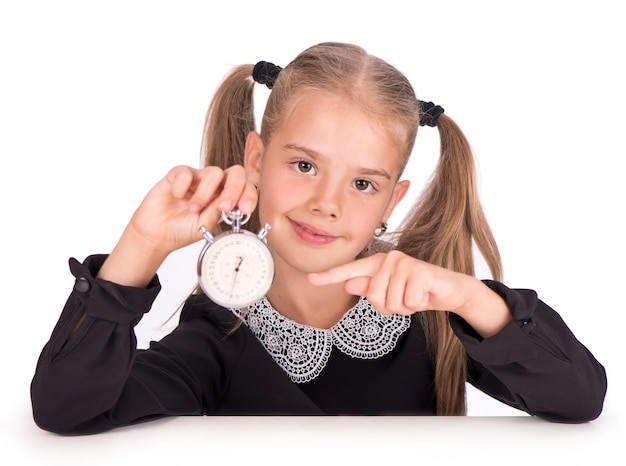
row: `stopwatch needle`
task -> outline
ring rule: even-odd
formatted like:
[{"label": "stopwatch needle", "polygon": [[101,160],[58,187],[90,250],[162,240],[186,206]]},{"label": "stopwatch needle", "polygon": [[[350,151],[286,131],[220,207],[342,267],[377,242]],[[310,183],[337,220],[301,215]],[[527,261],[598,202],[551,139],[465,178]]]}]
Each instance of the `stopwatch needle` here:
[{"label": "stopwatch needle", "polygon": [[236,274],[238,271],[239,273],[239,269],[245,257],[241,256],[237,258],[239,259],[239,261],[235,269]]},{"label": "stopwatch needle", "polygon": [[234,270],[234,274],[231,288],[230,297],[232,298],[239,270],[244,259],[243,255],[238,257],[238,262]]}]

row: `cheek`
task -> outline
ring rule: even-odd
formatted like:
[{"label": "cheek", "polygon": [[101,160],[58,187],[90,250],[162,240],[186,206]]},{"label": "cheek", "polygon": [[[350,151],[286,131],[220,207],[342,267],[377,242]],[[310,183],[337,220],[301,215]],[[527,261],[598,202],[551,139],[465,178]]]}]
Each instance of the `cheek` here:
[{"label": "cheek", "polygon": [[355,239],[359,239],[362,243],[370,240],[374,233],[374,230],[380,226],[384,211],[384,206],[378,201],[363,201],[363,199],[352,200],[352,203],[349,199],[344,206],[344,219],[350,223],[350,228]]},{"label": "cheek", "polygon": [[261,221],[271,223],[271,218],[279,213],[283,211],[296,202],[298,189],[297,186],[290,186],[278,177],[268,177],[262,184],[259,194],[259,213]]},{"label": "cheek", "polygon": [[355,215],[351,216],[351,221],[354,227],[354,231],[357,236],[366,240],[368,240],[372,236],[375,229],[380,226],[380,222],[376,220],[378,217],[374,215],[372,210],[366,210],[359,215]]},{"label": "cheek", "polygon": [[264,189],[259,195],[258,208],[259,215],[259,219],[262,225],[266,223],[273,223],[271,216],[271,209],[268,208],[273,204],[269,199],[270,193],[266,193]]}]

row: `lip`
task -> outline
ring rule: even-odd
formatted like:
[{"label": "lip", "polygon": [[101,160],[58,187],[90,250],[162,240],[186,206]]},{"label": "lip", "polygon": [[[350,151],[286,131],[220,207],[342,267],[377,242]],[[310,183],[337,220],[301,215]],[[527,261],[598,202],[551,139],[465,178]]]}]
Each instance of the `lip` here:
[{"label": "lip", "polygon": [[292,227],[299,238],[308,243],[315,245],[324,245],[332,243],[340,237],[334,236],[325,231],[307,224],[300,223],[293,220],[289,219]]}]

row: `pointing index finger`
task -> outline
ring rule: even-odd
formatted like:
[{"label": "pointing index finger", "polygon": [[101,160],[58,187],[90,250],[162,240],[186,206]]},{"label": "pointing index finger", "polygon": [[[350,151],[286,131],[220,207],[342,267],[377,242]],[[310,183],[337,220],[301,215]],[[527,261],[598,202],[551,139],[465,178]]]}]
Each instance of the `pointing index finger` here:
[{"label": "pointing index finger", "polygon": [[373,256],[350,262],[327,270],[323,272],[309,274],[308,279],[310,283],[314,285],[321,286],[343,282],[358,277],[372,277],[378,269],[379,261]]}]

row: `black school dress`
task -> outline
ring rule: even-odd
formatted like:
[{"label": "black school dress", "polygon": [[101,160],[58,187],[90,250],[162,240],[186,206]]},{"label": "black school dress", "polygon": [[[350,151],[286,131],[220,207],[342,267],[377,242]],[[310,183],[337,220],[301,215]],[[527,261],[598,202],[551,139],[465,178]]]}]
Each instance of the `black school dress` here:
[{"label": "black school dress", "polygon": [[[161,287],[156,276],[146,289],[121,286],[95,277],[106,256],[92,255],[82,264],[71,258],[70,268],[77,281],[48,342],[43,349],[30,387],[34,420],[43,429],[64,434],[89,434],[165,416],[184,415],[435,415],[434,372],[418,317],[384,316],[373,309],[364,298],[331,329],[316,329],[285,319],[264,300],[251,307],[240,324],[239,311],[220,307],[203,295],[193,295],[186,301],[177,328],[147,349],[137,350],[134,327],[150,308]],[[606,370],[578,340],[555,311],[538,299],[533,290],[513,290],[495,281],[484,282],[506,300],[514,319],[496,335],[483,340],[461,317],[450,313],[451,326],[467,350],[469,382],[496,399],[534,415],[556,422],[584,422],[596,418],[601,412],[606,390]],[[84,313],[87,317],[76,333],[68,339],[71,331]]]}]

